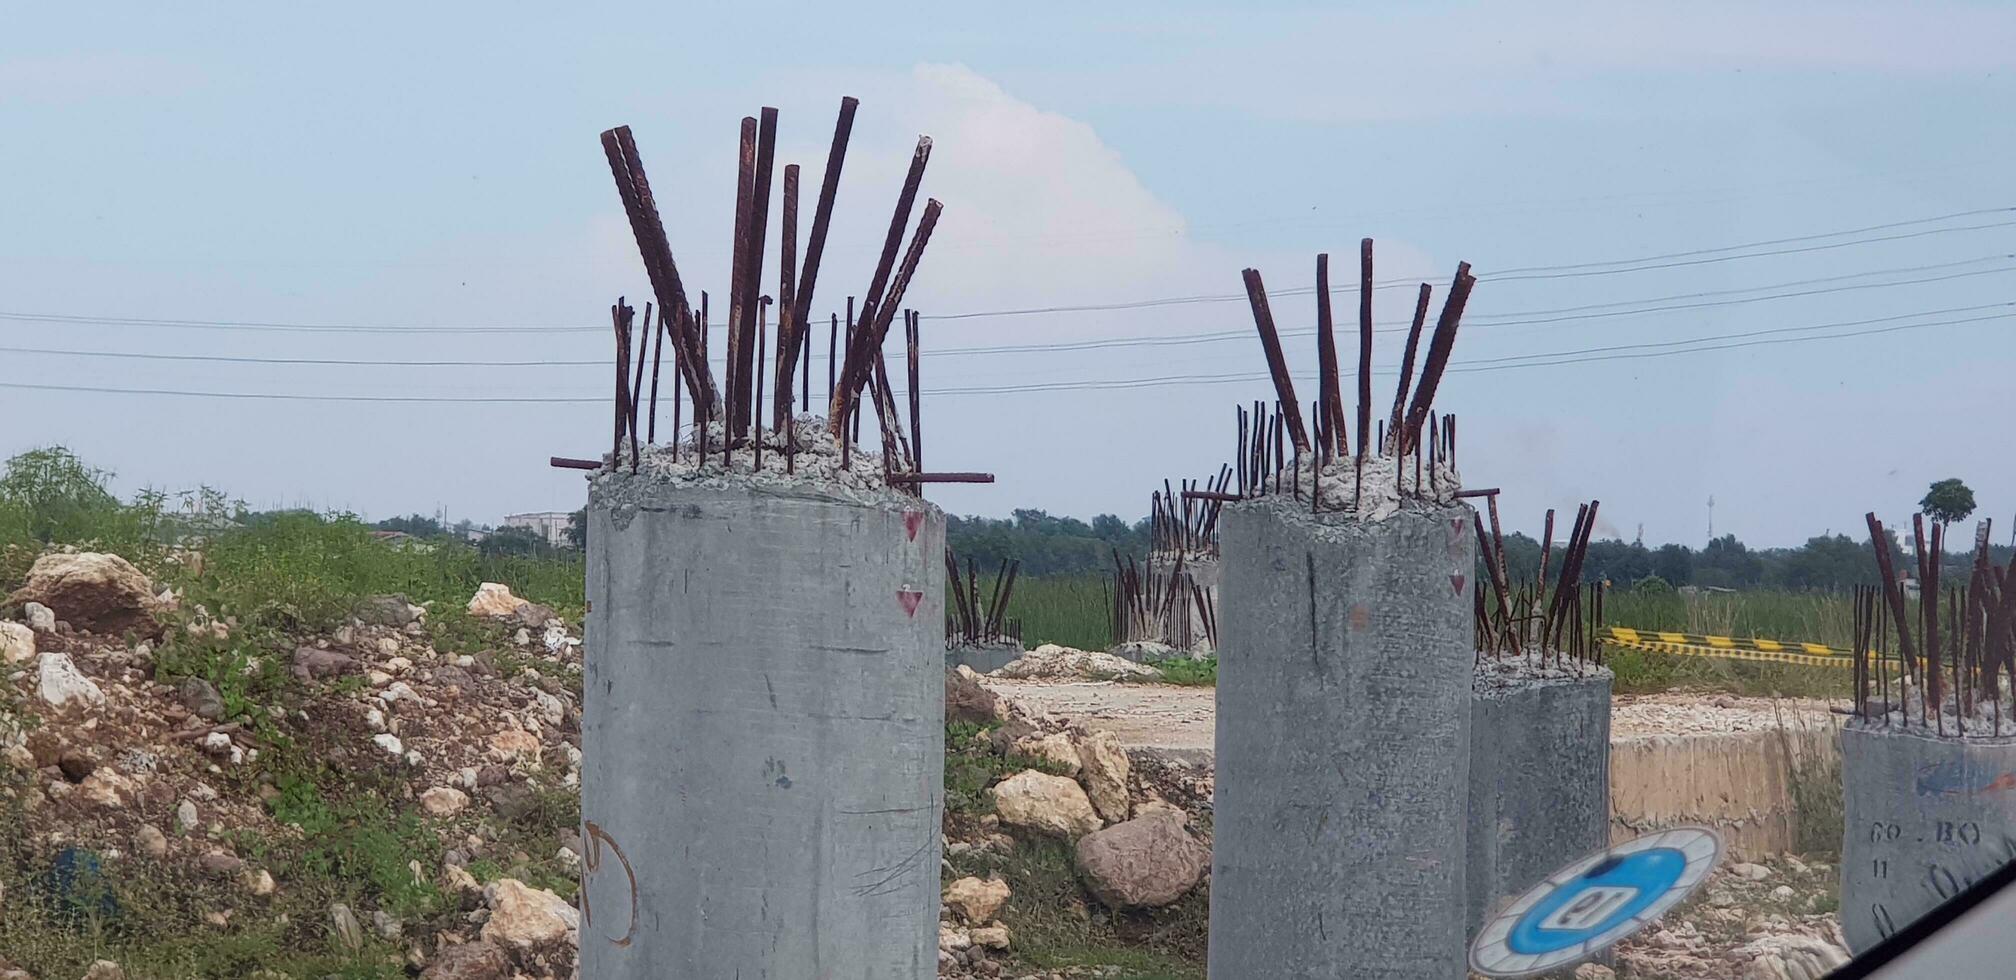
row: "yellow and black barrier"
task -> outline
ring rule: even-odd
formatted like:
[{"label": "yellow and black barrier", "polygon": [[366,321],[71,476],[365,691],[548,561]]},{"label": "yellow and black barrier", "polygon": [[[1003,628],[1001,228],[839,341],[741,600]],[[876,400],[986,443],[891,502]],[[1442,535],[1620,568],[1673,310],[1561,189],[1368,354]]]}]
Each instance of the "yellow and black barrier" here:
[{"label": "yellow and black barrier", "polygon": [[1855,656],[1851,650],[1821,644],[1637,629],[1625,627],[1606,627],[1601,642],[1614,647],[1677,655],[1768,662],[1774,662],[1838,668],[1853,668]]}]

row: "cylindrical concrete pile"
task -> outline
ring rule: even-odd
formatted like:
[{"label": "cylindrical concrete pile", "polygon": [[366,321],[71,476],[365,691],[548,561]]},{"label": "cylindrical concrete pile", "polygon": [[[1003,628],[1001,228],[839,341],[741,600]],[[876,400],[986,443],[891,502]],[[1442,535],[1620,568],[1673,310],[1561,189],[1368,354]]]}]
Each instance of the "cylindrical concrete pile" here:
[{"label": "cylindrical concrete pile", "polygon": [[1464,832],[1468,793],[1473,642],[1471,510],[1461,505],[1409,508],[1375,523],[1309,513],[1288,498],[1227,504],[1220,525],[1223,578],[1209,971],[1213,977],[1462,978],[1465,974]]},{"label": "cylindrical concrete pile", "polygon": [[1612,676],[1607,667],[1543,666],[1548,676],[1534,676],[1523,657],[1481,663],[1476,679],[1470,726],[1470,768],[1466,871],[1468,898],[1467,935],[1473,936],[1488,914],[1554,873],[1570,860],[1609,846],[1609,746]]},{"label": "cylindrical concrete pile", "polygon": [[927,502],[892,492],[823,496],[786,484],[757,488],[724,480],[712,486],[603,474],[590,492],[582,783],[586,854],[580,972],[589,980],[846,977],[867,980],[920,980],[936,975],[943,739],[943,516]]},{"label": "cylindrical concrete pile", "polygon": [[2016,737],[1941,738],[1916,725],[1888,725],[1857,720],[1844,727],[1841,734],[1844,815],[1840,923],[1852,951],[1863,952],[2016,856]]}]

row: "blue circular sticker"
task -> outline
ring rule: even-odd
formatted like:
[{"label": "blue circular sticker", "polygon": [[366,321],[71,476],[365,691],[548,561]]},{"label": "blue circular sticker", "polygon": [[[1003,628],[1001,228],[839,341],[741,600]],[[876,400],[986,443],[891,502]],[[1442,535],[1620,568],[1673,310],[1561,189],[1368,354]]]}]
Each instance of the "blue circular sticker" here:
[{"label": "blue circular sticker", "polygon": [[1471,967],[1475,972],[1492,977],[1521,977],[1556,969],[1587,959],[1654,921],[1703,882],[1721,854],[1720,839],[1711,829],[1686,827],[1648,835],[1574,862],[1528,891],[1486,923],[1471,947]]}]

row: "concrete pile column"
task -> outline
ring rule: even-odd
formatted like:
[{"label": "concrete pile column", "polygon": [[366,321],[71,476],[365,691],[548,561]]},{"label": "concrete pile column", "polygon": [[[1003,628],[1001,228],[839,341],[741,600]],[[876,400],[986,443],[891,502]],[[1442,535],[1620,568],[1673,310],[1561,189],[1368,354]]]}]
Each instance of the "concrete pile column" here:
[{"label": "concrete pile column", "polygon": [[1485,917],[1576,858],[1609,846],[1609,745],[1612,681],[1609,669],[1591,666],[1589,676],[1577,678],[1512,678],[1500,683],[1479,683],[1472,702],[1466,872],[1468,899],[1467,936],[1474,937]]},{"label": "concrete pile column", "polygon": [[585,858],[581,959],[584,980],[717,980],[721,978],[920,980],[936,976],[943,740],[943,514],[930,504],[892,492],[859,502],[782,489],[654,483],[614,474],[597,478],[589,500],[583,788]]},{"label": "concrete pile column", "polygon": [[1924,727],[1852,721],[1841,731],[1844,825],[1839,921],[1853,951],[1863,952],[1972,883],[2016,857],[2016,737],[1940,738]]},{"label": "concrete pile column", "polygon": [[1465,976],[1464,833],[1468,791],[1473,657],[1473,513],[1461,504],[1401,512],[1377,523],[1309,513],[1295,502],[1269,498],[1226,505],[1219,527],[1223,577],[1209,970],[1213,977],[1427,978],[1457,980]]}]

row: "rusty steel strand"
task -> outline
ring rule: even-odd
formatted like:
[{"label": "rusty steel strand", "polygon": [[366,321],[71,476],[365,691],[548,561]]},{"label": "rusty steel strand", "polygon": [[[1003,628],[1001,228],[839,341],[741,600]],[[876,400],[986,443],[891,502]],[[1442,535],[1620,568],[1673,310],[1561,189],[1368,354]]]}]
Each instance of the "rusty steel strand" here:
[{"label": "rusty steel strand", "polygon": [[675,351],[685,373],[686,385],[697,400],[712,401],[715,397],[713,379],[704,358],[704,334],[693,327],[690,307],[640,158],[628,126],[618,126],[601,134],[601,143],[649,279],[661,311],[670,311]]},{"label": "rusty steel strand", "polygon": [[[745,380],[739,367],[746,342],[743,325],[745,307],[752,313],[754,292],[744,270],[753,262],[749,252],[749,227],[752,215],[759,122],[754,116],[741,119],[738,147],[737,192],[731,244],[730,291],[724,371],[724,442],[732,445],[742,432],[743,405],[746,401]],[[752,259],[759,267],[762,260],[760,254]]]},{"label": "rusty steel strand", "polygon": [[907,439],[903,432],[887,370],[886,358],[879,347],[874,352],[875,383],[872,387],[884,450],[885,469],[915,469],[909,458]]},{"label": "rusty steel strand", "polygon": [[1549,642],[1556,629],[1563,600],[1562,593],[1572,587],[1573,581],[1570,576],[1570,563],[1576,544],[1588,522],[1588,505],[1579,503],[1577,514],[1564,549],[1561,573],[1556,589],[1543,615],[1540,639],[1543,645]]},{"label": "rusty steel strand", "polygon": [[1522,652],[1519,635],[1510,632],[1509,622],[1511,613],[1509,578],[1503,551],[1504,545],[1496,496],[1488,497],[1488,508],[1493,560],[1490,568],[1495,580],[1494,587],[1498,594],[1500,615],[1508,621],[1508,632],[1514,654]]},{"label": "rusty steel strand", "polygon": [[1460,262],[1454,281],[1440,313],[1436,327],[1431,337],[1428,353],[1407,415],[1404,439],[1406,446],[1411,447],[1420,437],[1421,429],[1429,412],[1443,373],[1446,368],[1468,297],[1476,281],[1467,262]]},{"label": "rusty steel strand", "polygon": [[594,460],[554,456],[549,458],[549,466],[555,468],[563,468],[585,470],[601,469],[602,463]]},{"label": "rusty steel strand", "polygon": [[1359,307],[1359,353],[1357,421],[1359,442],[1357,452],[1361,467],[1372,437],[1371,408],[1372,395],[1371,364],[1373,341],[1373,239],[1361,239],[1361,265]]},{"label": "rusty steel strand", "polygon": [[1388,425],[1388,437],[1397,449],[1405,441],[1402,436],[1405,411],[1415,364],[1418,346],[1432,292],[1432,286],[1425,282],[1420,285],[1415,308],[1404,349],[1395,396]]},{"label": "rusty steel strand", "polygon": [[[1335,343],[1327,253],[1319,253],[1317,257],[1316,290],[1318,317],[1319,404],[1315,420],[1318,447],[1328,447],[1331,440],[1338,438],[1342,416],[1338,353]],[[1329,448],[1340,453],[1346,450],[1342,446]],[[1321,462],[1317,466],[1320,473]]]},{"label": "rusty steel strand", "polygon": [[999,635],[1003,617],[1011,599],[1013,590],[1019,572],[1020,560],[1015,560],[1009,566],[1007,582],[1001,590],[997,599],[997,603],[989,629],[990,634]]},{"label": "rusty steel strand", "polygon": [[[1564,557],[1563,586],[1557,597],[1562,593],[1573,593],[1581,581],[1583,564],[1598,516],[1601,501],[1591,499],[1588,505],[1587,518],[1583,522],[1581,535],[1569,553]],[[1561,618],[1557,615],[1554,626],[1556,643],[1562,625]]]},{"label": "rusty steel strand", "polygon": [[799,165],[791,164],[785,166],[781,205],[780,266],[776,354],[774,370],[775,379],[772,412],[773,425],[780,425],[782,419],[793,414],[796,362],[801,326],[797,320],[796,281],[797,204],[799,179]]},{"label": "rusty steel strand", "polygon": [[[810,396],[812,377],[811,365],[812,359],[812,336],[808,323],[801,323],[797,329],[801,342],[800,355],[802,367],[801,375],[802,383],[800,405],[809,407],[811,402]],[[795,416],[795,410],[791,415]]]},{"label": "rusty steel strand", "polygon": [[661,318],[654,330],[652,323],[652,305],[647,301],[645,320],[646,334],[646,344],[651,347],[651,376],[647,422],[646,440],[647,444],[655,444],[655,423],[657,412],[659,382],[663,345],[664,325]]},{"label": "rusty steel strand", "polygon": [[770,296],[759,297],[755,339],[756,343],[753,360],[755,388],[751,438],[754,456],[753,466],[756,471],[761,471],[763,435],[761,413],[765,378],[763,373],[767,327],[767,311],[772,301]]},{"label": "rusty steel strand", "polygon": [[1481,497],[1494,497],[1500,493],[1500,488],[1493,487],[1458,491],[1451,495],[1457,499],[1463,499]]},{"label": "rusty steel strand", "polygon": [[1543,535],[1536,579],[1537,591],[1535,599],[1536,605],[1543,604],[1547,594],[1546,581],[1552,547],[1552,537],[1555,521],[1555,508],[1548,508],[1545,514]]},{"label": "rusty steel strand", "polygon": [[[829,404],[836,389],[837,378],[836,373],[838,362],[836,358],[839,326],[838,314],[832,314],[829,323],[828,370],[828,386]],[[848,297],[848,305],[851,315],[852,297]]]},{"label": "rusty steel strand", "polygon": [[1897,579],[1891,554],[1889,538],[1881,522],[1872,511],[1865,515],[1883,584],[1886,602],[1892,619],[1897,625],[1899,640],[1898,649],[1906,672],[1915,674],[1917,667],[1916,649],[1907,626],[1908,618],[1901,587]]},{"label": "rusty steel strand", "polygon": [[923,462],[922,457],[919,324],[916,311],[906,311],[906,324],[907,394],[910,424],[911,454],[912,469],[921,471]]},{"label": "rusty steel strand", "polygon": [[[626,337],[626,346],[634,339],[636,343],[636,358],[632,375],[630,397],[624,409],[631,450],[632,471],[636,471],[640,462],[640,455],[638,451],[638,425],[643,392],[644,366],[649,346],[649,337],[637,337],[633,334]],[[650,329],[650,305],[648,301],[644,323],[647,335]],[[630,326],[626,323],[626,335]]]},{"label": "rusty steel strand", "polygon": [[1308,433],[1303,421],[1261,276],[1257,269],[1247,268],[1242,273],[1249,301],[1278,397],[1288,418],[1289,437],[1298,448],[1306,451],[1310,445]]},{"label": "rusty steel strand", "polygon": [[612,321],[616,350],[615,391],[612,450],[609,464],[612,471],[616,469],[622,456],[629,391],[628,376],[630,347],[629,324],[630,310],[620,297],[618,303],[611,307]]},{"label": "rusty steel strand", "polygon": [[[864,296],[861,319],[864,324],[873,320],[884,288],[894,266],[903,235],[931,152],[932,142],[928,136],[920,136],[891,218],[891,222],[868,291]],[[841,386],[835,393],[829,409],[829,418],[844,418],[869,372],[864,360],[867,353],[856,337],[850,340],[841,375]]]},{"label": "rusty steel strand", "polygon": [[[678,458],[682,416],[681,372],[679,366],[679,350],[675,339],[673,350],[674,367],[671,398],[673,410],[670,444],[671,459],[676,462]],[[660,332],[670,337],[670,328],[662,314],[660,320]]]}]

